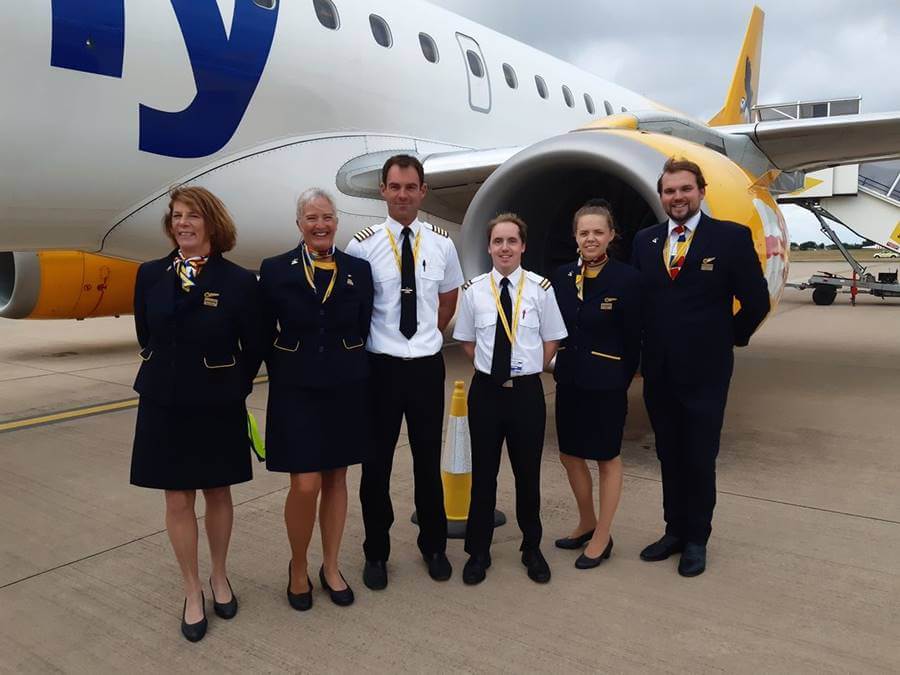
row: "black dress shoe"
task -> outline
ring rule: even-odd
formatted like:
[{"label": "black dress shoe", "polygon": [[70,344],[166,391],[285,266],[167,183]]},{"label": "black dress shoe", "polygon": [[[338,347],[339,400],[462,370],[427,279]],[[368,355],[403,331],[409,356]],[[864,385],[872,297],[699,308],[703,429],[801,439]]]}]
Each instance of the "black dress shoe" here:
[{"label": "black dress shoe", "polygon": [[326,579],[324,572],[324,566],[321,566],[319,573],[320,581],[324,589],[328,591],[331,599],[334,604],[341,606],[348,606],[354,603],[354,594],[341,573],[341,577],[347,587],[342,590],[335,590],[331,588]]},{"label": "black dress shoe", "polygon": [[686,542],[684,548],[678,567],[678,571],[681,576],[688,577],[693,577],[701,574],[705,571],[706,561],[706,545]]},{"label": "black dress shoe", "polygon": [[381,590],[387,587],[388,581],[388,577],[386,567],[386,561],[376,560],[366,560],[364,565],[363,578],[364,584],[371,590]]},{"label": "black dress shoe", "polygon": [[452,576],[452,567],[444,551],[431,554],[423,554],[423,558],[428,566],[428,571],[431,578],[436,581],[446,581]]},{"label": "black dress shoe", "polygon": [[298,611],[306,611],[311,609],[313,603],[312,598],[312,585],[311,580],[307,576],[308,588],[307,592],[297,593],[291,592],[291,563],[289,563],[289,579],[287,589],[287,596],[291,607]]},{"label": "black dress shoe", "polygon": [[522,552],[521,562],[526,566],[528,575],[531,579],[537,583],[546,583],[550,581],[551,575],[550,567],[539,549],[527,549]]},{"label": "black dress shoe", "polygon": [[221,618],[226,620],[234,618],[238,610],[238,602],[229,581],[226,576],[226,581],[228,584],[231,595],[231,600],[225,603],[219,603],[216,599],[211,578],[209,579],[209,583],[214,602],[214,613]]},{"label": "black dress shoe", "polygon": [[466,563],[463,570],[463,582],[468,585],[475,585],[481,583],[486,577],[486,571],[491,565],[491,558],[489,554],[483,555],[472,555]]},{"label": "black dress shoe", "polygon": [[608,543],[601,555],[597,557],[590,557],[583,553],[576,559],[575,567],[579,569],[589,569],[599,566],[602,562],[610,557],[613,546],[613,541],[610,535]]},{"label": "black dress shoe", "polygon": [[186,610],[187,598],[185,600],[181,625],[181,632],[186,639],[191,642],[198,642],[205,636],[208,626],[208,622],[205,613],[205,598],[201,591],[201,599],[203,607],[203,618],[198,622],[189,625],[184,618]]},{"label": "black dress shoe", "polygon": [[645,561],[661,561],[666,559],[675,553],[681,552],[684,547],[684,543],[680,538],[673,535],[664,534],[659,540],[649,545],[642,550],[640,554],[640,558]]},{"label": "black dress shoe", "polygon": [[593,537],[594,531],[593,529],[576,537],[568,537],[557,539],[554,544],[557,548],[569,550],[575,550],[584,546]]}]

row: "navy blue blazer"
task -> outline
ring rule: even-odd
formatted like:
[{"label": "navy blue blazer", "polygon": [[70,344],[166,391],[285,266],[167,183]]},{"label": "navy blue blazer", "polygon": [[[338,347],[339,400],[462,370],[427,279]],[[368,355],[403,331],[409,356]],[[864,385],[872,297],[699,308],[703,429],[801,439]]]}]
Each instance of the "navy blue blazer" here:
[{"label": "navy blue blazer", "polygon": [[575,262],[559,267],[552,280],[554,291],[569,334],[560,344],[554,371],[556,382],[563,384],[572,384],[584,389],[595,390],[615,390],[628,388],[638,366],[641,339],[640,274],[626,263],[610,259],[598,276],[590,284],[583,300],[579,300],[575,283],[581,268]]},{"label": "navy blue blazer", "polygon": [[185,294],[173,266],[174,251],[166,257],[143,263],[139,268],[135,284],[134,315],[142,362],[134,386],[138,393],[165,405],[186,404],[209,405],[243,400],[250,392],[261,363],[264,346],[260,325],[260,310],[256,275],[218,255],[211,255],[196,280],[196,286]]},{"label": "navy blue blazer", "polygon": [[[675,281],[669,277],[664,258],[669,223],[660,224],[640,230],[633,240],[632,265],[640,271],[642,285],[643,329],[642,374],[647,378],[667,376],[681,382],[728,382],[733,371],[733,347],[747,345],[753,333],[766,316],[770,308],[769,292],[749,229],[736,223],[716,220],[702,213],[682,268]],[[733,298],[740,300],[740,310],[734,314]]]},{"label": "navy blue blazer", "polygon": [[266,360],[270,385],[275,388],[282,387],[329,388],[365,378],[369,375],[368,357],[365,348],[370,326],[374,297],[374,289],[370,265],[366,261],[336,250],[334,254],[338,275],[331,295],[324,304],[308,283],[305,276],[300,246],[293,250],[263,261],[260,271],[260,283],[265,309],[265,331],[268,336]]}]

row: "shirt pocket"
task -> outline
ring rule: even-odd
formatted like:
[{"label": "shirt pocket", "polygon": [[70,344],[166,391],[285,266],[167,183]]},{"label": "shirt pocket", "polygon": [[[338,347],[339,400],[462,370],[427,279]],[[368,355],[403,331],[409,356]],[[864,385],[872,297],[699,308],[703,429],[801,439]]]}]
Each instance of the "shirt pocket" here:
[{"label": "shirt pocket", "polygon": [[376,284],[389,282],[400,277],[400,272],[395,264],[392,260],[390,264],[372,265],[372,270],[373,280]]},{"label": "shirt pocket", "polygon": [[497,311],[493,312],[480,312],[476,314],[474,320],[476,329],[482,329],[489,328],[494,330],[498,319]]},{"label": "shirt pocket", "polygon": [[524,310],[520,310],[520,314],[517,328],[516,339],[520,347],[524,350],[534,350],[543,348],[543,341],[540,334],[541,326],[540,318],[539,314],[535,308],[525,308]]}]

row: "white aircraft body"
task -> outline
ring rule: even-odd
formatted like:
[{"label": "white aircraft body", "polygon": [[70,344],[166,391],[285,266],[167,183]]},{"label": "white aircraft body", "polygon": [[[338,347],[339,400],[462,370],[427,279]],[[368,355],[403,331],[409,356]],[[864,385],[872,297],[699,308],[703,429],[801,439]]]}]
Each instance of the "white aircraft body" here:
[{"label": "white aircraft body", "polygon": [[172,247],[159,226],[171,186],[184,183],[206,186],[223,199],[238,224],[238,246],[228,257],[248,267],[297,243],[293,201],[305,187],[320,186],[335,194],[340,219],[339,246],[361,228],[382,221],[386,211],[377,191],[379,168],[388,155],[404,151],[423,158],[430,189],[423,218],[448,229],[458,244],[467,274],[475,274],[487,264],[482,227],[499,210],[517,210],[532,226],[525,265],[540,272],[575,256],[568,223],[573,211],[589,197],[607,197],[626,230],[621,255],[626,255],[635,231],[662,218],[654,187],[664,158],[677,153],[701,164],[710,184],[704,207],[711,214],[750,226],[775,300],[787,277],[787,233],[774,195],[802,187],[804,172],[830,166],[900,156],[900,113],[751,124],[758,83],[763,14],[754,10],[725,106],[708,126],[453,13],[417,0],[373,4],[364,0],[175,0],[153,3],[121,0],[38,0],[0,5],[0,78],[7,97],[0,111],[0,275],[0,317],[80,318],[129,312],[136,263],[163,255]]}]

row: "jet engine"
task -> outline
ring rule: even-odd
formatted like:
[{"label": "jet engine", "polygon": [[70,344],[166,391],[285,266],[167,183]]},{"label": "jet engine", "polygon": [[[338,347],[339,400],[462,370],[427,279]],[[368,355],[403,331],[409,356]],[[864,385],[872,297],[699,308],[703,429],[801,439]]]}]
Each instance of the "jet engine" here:
[{"label": "jet engine", "polygon": [[134,262],[75,251],[43,251],[39,252],[0,252],[0,317],[42,319],[79,319],[132,313],[135,278],[138,265]]},{"label": "jet engine", "polygon": [[[485,224],[501,212],[514,212],[523,217],[529,228],[524,267],[548,276],[559,265],[574,260],[577,255],[572,229],[572,216],[588,199],[602,197],[609,201],[621,235],[611,250],[613,255],[628,261],[635,232],[665,219],[657,193],[657,181],[666,158],[673,156],[689,159],[701,166],[708,184],[703,208],[711,217],[738,222],[749,227],[774,301],[780,297],[787,275],[788,236],[784,219],[768,189],[777,174],[755,178],[724,154],[723,150],[662,133],[645,132],[632,128],[599,128],[593,127],[550,138],[518,152],[496,169],[480,187],[467,210],[463,224],[462,264],[466,270],[490,269]],[[628,123],[627,115],[620,122]]]}]

